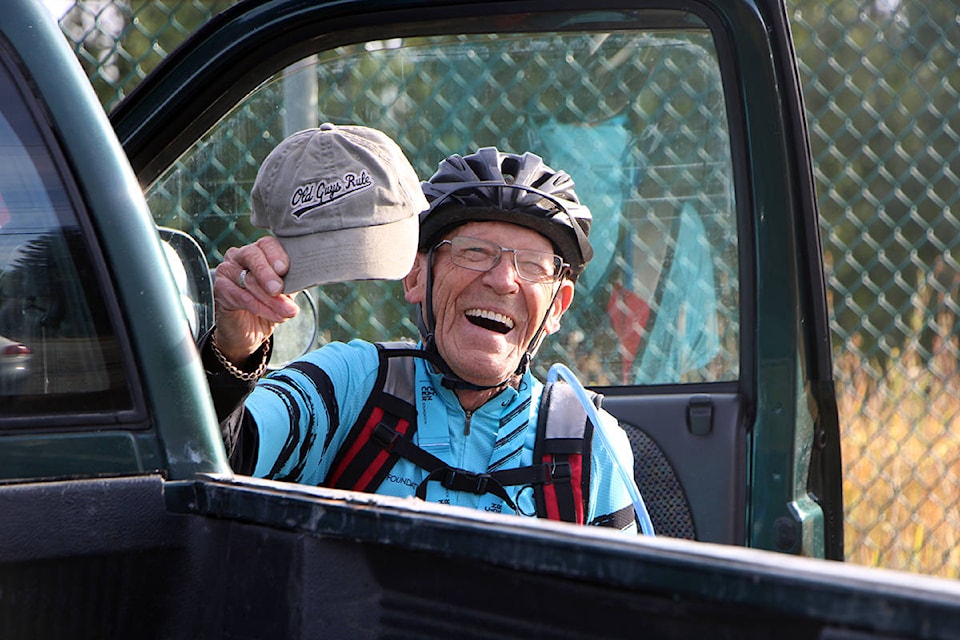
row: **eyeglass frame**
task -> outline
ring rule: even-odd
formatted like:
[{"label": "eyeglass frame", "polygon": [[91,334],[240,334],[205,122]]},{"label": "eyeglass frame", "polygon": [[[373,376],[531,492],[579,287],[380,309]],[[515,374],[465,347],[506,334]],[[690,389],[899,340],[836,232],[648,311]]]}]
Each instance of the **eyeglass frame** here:
[{"label": "eyeglass frame", "polygon": [[[565,262],[562,256],[554,253],[529,249],[519,249],[504,247],[490,240],[468,236],[457,236],[451,239],[445,239],[439,242],[432,248],[431,253],[436,252],[442,245],[451,245],[451,261],[455,266],[480,273],[486,273],[494,269],[501,263],[504,252],[509,252],[513,254],[513,266],[516,273],[523,281],[539,284],[551,284],[559,282],[570,268],[569,263]],[[459,239],[466,239],[487,244],[497,249],[496,258],[490,266],[484,269],[480,269],[458,263],[453,257],[453,243]],[[524,275],[519,267],[518,256],[519,252],[551,256],[555,259],[556,270],[548,280],[532,279]]]}]

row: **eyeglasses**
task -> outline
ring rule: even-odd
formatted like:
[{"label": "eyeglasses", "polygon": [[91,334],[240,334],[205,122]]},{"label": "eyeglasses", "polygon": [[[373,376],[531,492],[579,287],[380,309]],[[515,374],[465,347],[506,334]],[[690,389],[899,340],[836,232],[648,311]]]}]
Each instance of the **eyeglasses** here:
[{"label": "eyeglasses", "polygon": [[463,236],[458,236],[450,240],[443,240],[434,247],[435,251],[447,244],[451,249],[451,261],[457,266],[480,272],[487,272],[499,264],[504,252],[512,252],[515,271],[523,280],[539,283],[552,283],[559,280],[565,268],[569,266],[560,256],[551,253],[532,250],[506,248],[486,240]]}]

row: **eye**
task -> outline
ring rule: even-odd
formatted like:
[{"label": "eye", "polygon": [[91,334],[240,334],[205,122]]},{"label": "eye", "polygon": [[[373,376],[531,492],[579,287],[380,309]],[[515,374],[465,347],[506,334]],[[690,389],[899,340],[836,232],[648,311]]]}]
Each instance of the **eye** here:
[{"label": "eye", "polygon": [[521,270],[526,274],[533,276],[541,276],[549,273],[548,265],[537,261],[523,261],[520,266]]},{"label": "eye", "polygon": [[457,257],[467,261],[479,263],[485,263],[495,259],[498,251],[495,246],[485,243],[474,241],[459,242],[456,248]]},{"label": "eye", "polygon": [[526,274],[532,277],[550,277],[555,273],[556,267],[556,262],[553,256],[534,252],[522,252],[517,255],[518,263],[518,268]]}]

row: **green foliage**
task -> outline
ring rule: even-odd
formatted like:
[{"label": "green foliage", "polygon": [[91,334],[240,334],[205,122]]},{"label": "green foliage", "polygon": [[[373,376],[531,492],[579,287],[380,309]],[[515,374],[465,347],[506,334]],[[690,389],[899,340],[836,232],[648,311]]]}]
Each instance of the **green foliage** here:
[{"label": "green foliage", "polygon": [[[802,0],[791,3],[795,42],[800,62],[810,127],[826,252],[832,269],[831,284],[837,295],[834,302],[834,326],[839,340],[846,345],[854,334],[861,336],[863,353],[886,359],[912,336],[905,318],[912,309],[915,287],[930,277],[937,264],[957,267],[960,251],[958,211],[960,207],[960,107],[960,68],[957,64],[959,35],[956,3],[899,2],[892,0],[863,3]],[[940,303],[957,292],[941,290]]]},{"label": "green foliage", "polygon": [[238,0],[78,0],[60,21],[61,27],[72,44],[103,104],[109,110],[171,51],[205,22]]}]

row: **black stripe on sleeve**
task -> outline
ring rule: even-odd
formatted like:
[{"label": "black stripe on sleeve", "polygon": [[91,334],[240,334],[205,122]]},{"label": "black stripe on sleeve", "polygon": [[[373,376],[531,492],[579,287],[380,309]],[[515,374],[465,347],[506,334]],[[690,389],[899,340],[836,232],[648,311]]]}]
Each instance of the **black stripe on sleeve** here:
[{"label": "black stripe on sleeve", "polygon": [[324,440],[321,456],[325,453],[331,442],[334,434],[340,426],[339,407],[332,381],[326,372],[314,364],[300,361],[293,363],[287,367],[302,372],[311,382],[324,405],[328,416],[329,427]]},{"label": "black stripe on sleeve", "polygon": [[[263,381],[261,387],[273,393],[283,402],[288,416],[288,430],[287,437],[266,478],[288,481],[296,479],[291,473],[280,476],[280,472],[294,454],[300,441],[299,421],[300,417],[299,407],[293,398],[293,395],[288,388],[268,381]],[[301,461],[303,457],[303,450],[301,449]]]},{"label": "black stripe on sleeve", "polygon": [[[282,371],[264,381],[263,386],[277,394],[284,403],[290,416],[289,435],[271,471],[270,477],[285,481],[301,481],[307,461],[307,456],[314,444],[317,436],[315,415],[309,415],[306,432],[301,438],[299,426],[302,415],[295,396],[299,396],[305,406],[311,406],[312,390],[325,406],[328,418],[328,425],[321,454],[325,453],[339,424],[339,407],[335,396],[332,382],[327,374],[322,369],[311,363],[299,361],[291,364],[286,369],[297,371],[306,377],[309,382],[305,384]],[[298,460],[290,471],[282,476],[276,476],[293,455],[298,449]],[[282,384],[270,384],[274,382]]]}]

